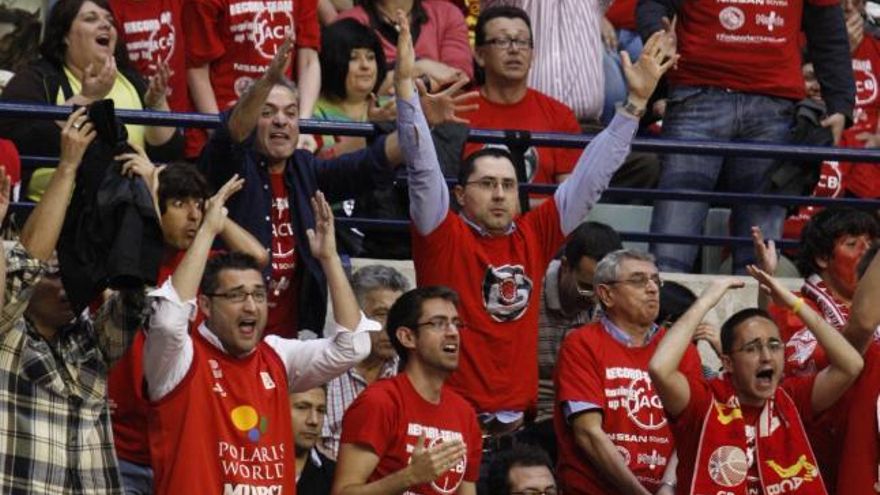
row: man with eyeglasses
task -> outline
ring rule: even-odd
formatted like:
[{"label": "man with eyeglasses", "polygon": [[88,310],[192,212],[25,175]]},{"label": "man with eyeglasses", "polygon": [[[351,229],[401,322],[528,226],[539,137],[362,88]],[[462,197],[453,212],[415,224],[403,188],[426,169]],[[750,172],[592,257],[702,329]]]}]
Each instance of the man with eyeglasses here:
[{"label": "man with eyeglasses", "polygon": [[791,307],[811,330],[826,350],[829,366],[813,375],[783,378],[784,345],[778,328],[766,311],[755,308],[744,309],[731,316],[722,326],[721,337],[723,372],[719,378],[707,382],[701,375],[680,372],[679,365],[700,322],[731,288],[743,287],[743,282],[735,277],[715,280],[665,335],[649,364],[650,376],[671,422],[679,460],[677,470],[678,494],[727,493],[769,493],[826,494],[826,486],[804,427],[836,403],[863,369],[863,359],[844,337],[809,306],[765,272],[750,265],[748,271],[777,304]]},{"label": "man with eyeglasses", "polygon": [[[522,129],[537,132],[581,133],[580,126],[572,110],[563,103],[528,86],[528,76],[532,65],[533,49],[531,24],[528,14],[517,6],[494,6],[481,12],[475,28],[475,60],[483,72],[483,80],[479,92],[479,108],[461,116],[469,120],[472,128],[502,129]],[[530,146],[524,153],[523,157],[526,169],[526,177],[530,182],[552,184],[560,182],[570,174],[580,154],[579,150],[571,148],[539,147]],[[463,158],[482,148],[485,144],[470,142],[464,145]]]},{"label": "man with eyeglasses", "polygon": [[508,450],[501,452],[492,462],[489,473],[488,486],[490,495],[558,495],[562,493],[558,489],[553,470],[553,464],[547,453],[540,448],[531,445],[519,444]]},{"label": "man with eyeglasses", "polygon": [[358,397],[345,414],[333,495],[383,495],[400,493],[426,495],[458,494],[476,495],[475,482],[479,476],[482,444],[481,433],[474,410],[463,398],[445,384],[447,377],[458,368],[461,345],[460,334],[465,327],[457,312],[458,296],[452,289],[439,286],[426,286],[409,291],[396,299],[387,316],[386,331],[400,358],[402,373],[373,383]]},{"label": "man with eyeglasses", "polygon": [[[559,446],[558,474],[561,486],[566,493],[598,495],[635,494],[654,494],[674,486],[674,473],[669,468],[674,446],[666,415],[648,376],[648,365],[665,331],[654,323],[659,311],[659,298],[662,281],[651,256],[639,251],[623,249],[607,254],[597,265],[593,279],[594,292],[602,307],[602,319],[570,332],[560,350],[555,383],[557,388],[554,424]],[[688,375],[701,373],[699,356],[692,345],[683,353],[682,368]]]},{"label": "man with eyeglasses", "polygon": [[593,281],[597,263],[609,253],[622,248],[620,237],[610,226],[597,222],[585,222],[573,231],[564,247],[562,258],[551,262],[545,275],[539,316],[538,341],[538,372],[539,376],[537,410],[534,423],[527,426],[523,435],[532,438],[543,447],[555,462],[556,456],[556,439],[552,421],[555,402],[555,388],[553,380],[558,354],[564,338],[572,330],[588,323],[601,314],[594,292]]},{"label": "man with eyeglasses", "polygon": [[[460,367],[450,378],[450,385],[477,408],[486,434],[498,436],[517,430],[525,421],[525,412],[534,406],[538,385],[537,358],[537,328],[542,278],[548,265],[565,239],[581,222],[627,154],[642,111],[659,78],[676,60],[674,42],[662,31],[649,40],[650,47],[634,65],[626,59],[626,73],[630,90],[631,105],[620,108],[610,126],[596,137],[585,150],[571,176],[562,183],[551,198],[520,217],[518,183],[511,156],[504,150],[488,148],[473,153],[463,163],[453,192],[461,214],[451,211],[448,191],[427,126],[412,88],[399,83],[397,95],[398,120],[413,123],[399,128],[402,150],[407,164],[411,216],[413,223],[413,258],[419,285],[444,285],[455,289],[461,296],[461,312],[469,327],[462,334],[464,356]],[[399,46],[397,76],[408,73],[410,59]]]},{"label": "man with eyeglasses", "polygon": [[[210,199],[203,221],[184,258],[168,281],[151,293],[153,308],[144,349],[144,371],[151,408],[148,424],[156,493],[295,493],[295,461],[288,392],[307,390],[322,384],[364,358],[369,350],[369,336],[362,330],[378,330],[379,325],[361,315],[336,251],[332,212],[321,192],[311,200],[317,227],[308,234],[311,253],[320,263],[327,277],[337,328],[335,338],[304,341],[284,339],[273,335],[262,339],[267,319],[267,288],[255,258],[241,253],[228,253],[207,259],[212,244],[227,222],[224,205],[229,197],[242,188],[242,180],[235,175]],[[188,322],[196,308],[196,300],[205,320],[191,333]]]}]

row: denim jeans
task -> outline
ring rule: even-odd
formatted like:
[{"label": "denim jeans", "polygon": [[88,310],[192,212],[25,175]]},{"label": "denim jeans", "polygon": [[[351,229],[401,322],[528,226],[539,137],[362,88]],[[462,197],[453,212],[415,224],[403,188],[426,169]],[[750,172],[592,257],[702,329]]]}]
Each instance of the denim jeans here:
[{"label": "denim jeans", "polygon": [[119,467],[123,483],[124,493],[127,495],[151,495],[153,492],[153,472],[151,467],[119,459]]},{"label": "denim jeans", "polygon": [[[674,139],[733,140],[782,143],[786,142],[793,117],[794,102],[783,98],[729,91],[720,88],[679,86],[670,91],[663,123],[663,137]],[[742,193],[770,194],[770,178],[776,166],[776,160],[762,158],[667,154],[663,159],[658,188],[711,192],[717,190]],[[652,233],[698,236],[702,233],[708,208],[708,204],[688,201],[657,201],[654,206],[651,227]],[[760,226],[767,238],[780,237],[785,209],[778,205],[739,204],[732,207],[730,230],[732,236],[748,236],[752,225]],[[657,266],[661,271],[691,272],[699,247],[695,245],[651,243],[651,250],[657,259]],[[753,249],[749,246],[733,249],[733,273],[744,273],[745,265],[754,261]]]}]

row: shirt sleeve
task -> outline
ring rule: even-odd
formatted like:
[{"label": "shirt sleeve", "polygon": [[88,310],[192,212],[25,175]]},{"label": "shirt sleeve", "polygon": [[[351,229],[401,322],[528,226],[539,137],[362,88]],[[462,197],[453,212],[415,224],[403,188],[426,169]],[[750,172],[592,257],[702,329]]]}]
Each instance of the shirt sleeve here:
[{"label": "shirt sleeve", "polygon": [[99,347],[108,362],[111,366],[123,356],[134,340],[136,333],[143,325],[145,318],[144,310],[145,295],[142,289],[118,290],[101,306],[94,320],[94,327]]},{"label": "shirt sleeve", "polygon": [[344,414],[340,444],[353,444],[367,447],[381,459],[391,447],[388,442],[395,437],[395,426],[398,421],[399,410],[394,401],[379,389],[368,387],[363,393],[358,396]]},{"label": "shirt sleeve", "polygon": [[482,432],[475,413],[471,411],[471,422],[468,443],[468,454],[466,470],[464,478],[464,481],[477,482],[480,475],[480,467],[482,459]]},{"label": "shirt sleeve", "polygon": [[184,32],[187,67],[199,67],[209,63],[221,57],[226,51],[223,39],[220,33],[221,29],[221,20],[225,13],[221,2],[214,0],[188,0],[183,3],[182,20],[185,27]]},{"label": "shirt sleeve", "polygon": [[[581,154],[581,150],[573,148],[556,148],[552,150],[553,161],[550,179],[550,183],[555,183],[557,175],[569,174],[572,172]],[[576,134],[580,134],[582,131],[573,111],[569,108],[560,108],[557,117],[561,123],[562,128],[561,131]]]},{"label": "shirt sleeve", "polygon": [[295,22],[294,21],[296,37],[295,46],[298,48],[310,48],[320,52],[320,29],[317,11],[318,0],[296,0],[295,7],[297,10]]},{"label": "shirt sleeve", "polygon": [[581,155],[572,173],[557,189],[554,195],[558,208],[563,234],[568,235],[579,225],[607,187],[613,175],[621,165],[629,152],[632,139],[638,127],[638,120],[618,111],[609,126],[594,138]]},{"label": "shirt sleeve", "polygon": [[[588,344],[589,336],[582,333],[590,330],[580,330],[568,336],[561,347],[557,366],[556,384],[557,388],[557,401],[564,403],[571,402],[589,403],[597,409],[604,409],[606,404],[604,387],[602,378],[600,374],[604,368],[598,363]],[[573,412],[580,412],[587,409],[581,409]]]},{"label": "shirt sleeve", "polygon": [[382,326],[377,322],[367,318],[362,314],[356,330],[351,331],[337,324],[332,337],[308,340],[285,339],[274,335],[267,336],[264,341],[277,352],[284,363],[288,376],[289,387],[292,392],[301,392],[324,384],[351,368],[369,355],[370,349],[370,341],[369,332],[381,330]]},{"label": "shirt sleeve", "polygon": [[193,361],[194,352],[192,339],[189,334],[189,325],[196,309],[195,298],[185,302],[180,299],[169,277],[161,287],[149,293],[151,300],[151,315],[148,323],[144,347],[143,368],[150,400],[157,401],[169,394],[183,381]]},{"label": "shirt sleeve", "polygon": [[407,167],[411,218],[418,233],[424,236],[429,234],[439,226],[449,211],[449,193],[439,163],[431,134],[416,94],[408,100],[397,98],[398,120],[398,132],[401,150]]},{"label": "shirt sleeve", "polygon": [[787,377],[782,381],[781,386],[792,399],[802,419],[805,423],[814,420],[815,413],[812,406],[812,393],[815,381],[817,375],[815,373],[807,376]]}]

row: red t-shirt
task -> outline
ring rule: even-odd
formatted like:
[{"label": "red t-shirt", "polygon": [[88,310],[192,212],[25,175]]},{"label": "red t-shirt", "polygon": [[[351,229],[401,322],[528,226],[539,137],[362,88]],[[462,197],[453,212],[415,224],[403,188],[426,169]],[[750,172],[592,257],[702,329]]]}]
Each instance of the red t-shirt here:
[{"label": "red t-shirt", "polygon": [[[537,132],[581,133],[581,129],[572,110],[564,104],[529,87],[523,99],[516,104],[508,105],[491,102],[481,94],[478,101],[480,109],[460,115],[469,120],[472,128],[501,129],[519,129]],[[582,152],[582,149],[543,147],[532,147],[526,151],[525,160],[529,182],[555,184],[557,175],[570,174]],[[487,145],[467,142],[463,151],[463,158]]]},{"label": "red t-shirt", "polygon": [[280,493],[295,494],[295,472],[293,432],[289,407],[287,373],[278,354],[262,341],[249,356],[241,359],[230,356],[209,343],[197,332],[193,332],[193,361],[183,381],[169,394],[151,405],[149,420],[150,444],[155,479],[154,484],[156,494]]},{"label": "red t-shirt", "polygon": [[[604,480],[601,473],[591,466],[582,449],[577,445],[570,425],[564,415],[561,404],[568,401],[596,404],[602,414],[602,427],[624,459],[628,467],[646,489],[653,493],[659,489],[662,476],[674,447],[662,403],[653,388],[647,370],[648,364],[665,332],[661,328],[645,347],[627,347],[609,334],[602,322],[594,322],[575,330],[566,337],[560,350],[556,372],[557,402],[554,414],[554,423],[559,449],[559,461],[557,473],[565,493],[616,494],[619,490]],[[696,350],[692,345],[687,351],[680,367],[685,374],[701,374],[700,360]]]},{"label": "red t-shirt", "polygon": [[837,495],[875,495],[874,485],[880,481],[880,472],[877,467],[880,462],[880,442],[878,426],[878,397],[880,397],[880,344],[874,342],[865,354],[865,366],[860,376],[847,393],[847,402],[840,401],[849,408],[843,410],[840,423],[843,428],[837,459],[839,459],[837,485]]},{"label": "red t-shirt", "polygon": [[[686,375],[690,388],[690,399],[688,404],[679,416],[670,419],[670,427],[673,433],[679,460],[677,471],[677,495],[690,495],[689,490],[693,477],[704,419],[713,398],[713,393],[707,382],[699,375]],[[813,417],[811,398],[815,375],[800,377],[791,377],[784,379],[780,385],[790,396],[805,426]],[[762,493],[757,468],[754,462],[755,456],[755,439],[750,438],[748,446],[747,458],[750,464],[748,477],[750,491],[756,489],[758,494]],[[747,424],[755,425],[762,409],[742,406],[742,411]],[[791,419],[792,427],[796,427],[796,419]],[[708,469],[708,466],[696,466],[699,469]]]},{"label": "red t-shirt", "polygon": [[[840,146],[863,148],[865,143],[856,139],[857,135],[864,132],[876,133],[880,114],[880,89],[877,76],[880,72],[880,41],[870,35],[866,35],[852,56],[853,75],[856,85],[856,103],[853,115],[853,125],[844,131]],[[875,163],[854,163],[846,162],[842,164],[846,171],[844,187],[856,196],[872,198],[880,197],[880,169]]]},{"label": "red t-shirt", "polygon": [[495,412],[503,410],[524,411],[535,404],[537,396],[537,363],[538,317],[543,276],[549,262],[564,241],[555,201],[551,199],[517,219],[515,228],[510,234],[501,236],[482,236],[451,210],[439,227],[425,237],[413,229],[413,259],[419,286],[444,285],[457,291],[460,298],[459,312],[468,326],[461,331],[461,357],[458,370],[446,382],[474,405],[478,412]]},{"label": "red t-shirt", "polygon": [[294,33],[296,48],[312,48],[319,51],[320,43],[320,34],[317,16],[317,0],[187,0],[183,7],[183,17],[186,28],[187,67],[197,67],[210,64],[210,77],[218,107],[221,111],[233,106],[255,80],[265,72],[278,48],[288,33]]},{"label": "red t-shirt", "polygon": [[611,4],[606,11],[605,16],[612,24],[617,29],[626,29],[634,31],[637,29],[636,22],[636,0],[613,0]]},{"label": "red t-shirt", "polygon": [[[670,71],[670,82],[674,85],[712,86],[799,100],[806,96],[801,68],[801,55],[798,36],[800,32],[804,0],[724,0],[714,1],[686,0],[679,11],[677,26],[678,49],[681,56],[677,69]],[[805,0],[812,4],[825,6],[837,4],[838,0]]]},{"label": "red t-shirt", "polygon": [[414,388],[405,372],[393,377],[380,380],[366,388],[345,411],[340,442],[369,447],[380,459],[368,482],[379,480],[404,468],[409,464],[411,453],[423,431],[426,437],[424,446],[429,447],[447,440],[461,439],[466,446],[467,456],[433,482],[409,488],[406,493],[426,495],[438,495],[455,493],[462,481],[474,482],[478,479],[482,450],[482,434],[473,408],[461,397],[446,386],[442,387],[439,405],[426,401]]},{"label": "red t-shirt", "polygon": [[19,153],[14,143],[10,140],[4,139],[0,139],[0,165],[4,166],[6,173],[10,176],[13,196],[12,199],[17,200],[16,188],[20,186],[21,178],[21,161]]},{"label": "red t-shirt", "polygon": [[273,198],[271,219],[272,225],[272,248],[271,259],[272,269],[268,297],[268,317],[265,334],[275,334],[287,338],[295,338],[297,334],[297,285],[296,270],[297,266],[296,243],[290,214],[288,189],[284,182],[283,173],[269,173]]}]

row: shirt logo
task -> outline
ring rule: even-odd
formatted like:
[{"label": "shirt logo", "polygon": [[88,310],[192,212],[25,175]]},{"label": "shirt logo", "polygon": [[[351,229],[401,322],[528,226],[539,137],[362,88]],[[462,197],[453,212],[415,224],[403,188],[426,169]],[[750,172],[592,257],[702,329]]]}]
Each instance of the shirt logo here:
[{"label": "shirt logo", "polygon": [[246,434],[248,439],[252,442],[258,442],[262,434],[265,434],[268,426],[268,418],[265,416],[260,416],[257,410],[253,407],[249,405],[242,405],[233,409],[230,413],[230,418],[234,427],[240,431]]},{"label": "shirt logo", "polygon": [[497,268],[490,265],[486,270],[482,285],[482,293],[485,307],[490,316],[496,321],[505,322],[517,320],[524,314],[527,309],[534,282],[526,275],[522,265],[505,265]]},{"label": "shirt logo", "polygon": [[745,15],[741,8],[730,6],[723,9],[719,14],[719,19],[723,27],[729,31],[733,31],[737,30],[743,26],[745,21]]},{"label": "shirt logo", "polygon": [[260,375],[264,388],[268,390],[275,389],[276,386],[269,373],[265,371],[260,371]]},{"label": "shirt logo", "polygon": [[741,448],[734,446],[720,446],[711,454],[708,465],[709,474],[712,480],[717,484],[726,487],[734,487],[740,485],[746,478],[749,464],[745,453]]}]

